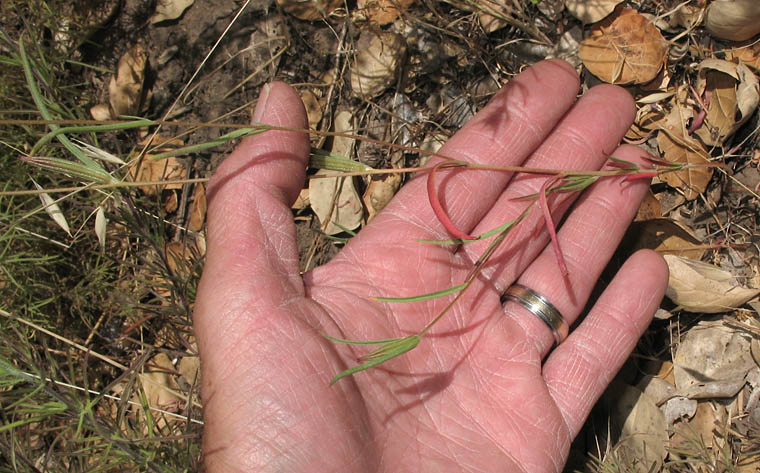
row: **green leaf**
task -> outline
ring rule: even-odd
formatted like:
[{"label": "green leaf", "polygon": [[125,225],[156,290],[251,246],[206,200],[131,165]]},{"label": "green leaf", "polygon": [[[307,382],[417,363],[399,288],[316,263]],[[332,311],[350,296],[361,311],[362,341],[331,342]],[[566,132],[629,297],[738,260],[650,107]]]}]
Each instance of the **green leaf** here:
[{"label": "green leaf", "polygon": [[[415,348],[419,343],[422,338],[418,335],[412,335],[407,337],[395,339],[385,340],[382,346],[362,358],[368,361],[350,368],[338,374],[331,380],[330,385],[334,384],[341,379],[357,372],[371,368],[403,354]],[[348,343],[365,344],[361,342],[357,342],[344,341]]]},{"label": "green leaf", "polygon": [[371,297],[375,300],[382,302],[415,302],[428,300],[449,295],[458,292],[466,287],[466,282],[446,289],[416,296],[395,298],[393,297]]},{"label": "green leaf", "polygon": [[324,169],[345,172],[361,172],[374,169],[373,168],[360,162],[352,160],[343,156],[324,150],[312,147],[310,151],[309,163],[309,167],[319,169]]}]

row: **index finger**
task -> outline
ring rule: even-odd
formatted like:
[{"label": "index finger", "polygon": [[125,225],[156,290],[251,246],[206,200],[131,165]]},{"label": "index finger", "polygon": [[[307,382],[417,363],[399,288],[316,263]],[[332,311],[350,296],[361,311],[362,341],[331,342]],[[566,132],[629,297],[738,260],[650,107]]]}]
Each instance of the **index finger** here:
[{"label": "index finger", "polygon": [[[559,60],[548,60],[536,64],[517,76],[492,98],[488,105],[446,143],[439,152],[443,156],[479,164],[502,166],[520,165],[543,141],[575,101],[579,80],[575,70],[566,62]],[[375,249],[392,248],[411,242],[409,235],[416,235],[420,238],[446,239],[451,237],[436,217],[429,203],[425,176],[417,176],[405,185],[398,194],[371,224],[362,231],[362,238],[353,244],[371,244]],[[444,208],[457,227],[468,233],[490,209],[511,178],[511,172],[460,172],[448,174],[441,192]]]}]

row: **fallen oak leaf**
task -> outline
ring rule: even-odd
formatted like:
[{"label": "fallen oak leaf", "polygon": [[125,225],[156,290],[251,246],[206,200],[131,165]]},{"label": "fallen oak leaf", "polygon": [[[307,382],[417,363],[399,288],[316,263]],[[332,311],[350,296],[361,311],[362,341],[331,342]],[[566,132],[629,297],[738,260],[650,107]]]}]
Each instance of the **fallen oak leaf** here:
[{"label": "fallen oak leaf", "polygon": [[606,82],[616,84],[641,84],[649,82],[657,76],[667,57],[667,43],[659,31],[650,20],[632,9],[622,9],[616,16],[607,18],[592,30],[592,35],[581,42],[578,54],[587,69],[598,78]]},{"label": "fallen oak leaf", "polygon": [[666,294],[674,303],[691,312],[714,313],[724,312],[741,306],[753,298],[760,294],[760,289],[751,288],[740,286],[732,282],[735,278],[733,274],[717,267],[703,262],[673,255],[664,255],[670,271],[670,275]]}]

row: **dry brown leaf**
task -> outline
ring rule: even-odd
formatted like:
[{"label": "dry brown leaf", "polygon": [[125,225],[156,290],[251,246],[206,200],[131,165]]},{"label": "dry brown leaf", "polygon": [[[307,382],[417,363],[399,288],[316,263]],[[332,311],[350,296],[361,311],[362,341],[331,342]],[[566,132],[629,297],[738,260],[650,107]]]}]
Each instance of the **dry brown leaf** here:
[{"label": "dry brown leaf", "polygon": [[144,86],[148,57],[147,52],[138,44],[122,56],[118,63],[116,75],[112,77],[109,86],[109,101],[114,118],[124,115],[137,115],[146,99]]},{"label": "dry brown leaf", "polygon": [[701,242],[685,229],[672,220],[665,218],[655,218],[650,220],[632,223],[630,234],[635,235],[635,240],[633,244],[633,250],[646,249],[651,249],[663,254],[670,254],[697,259],[701,258],[705,252],[705,248],[701,246]]},{"label": "dry brown leaf", "polygon": [[[160,409],[171,410],[184,404],[182,400],[177,394],[177,386],[173,379],[168,373],[174,371],[174,367],[166,354],[159,353],[151,360],[150,364],[153,368],[144,370],[146,371],[138,375],[147,400],[148,406]],[[170,424],[173,417],[159,416],[158,417],[158,425],[164,427],[167,420]]]},{"label": "dry brown leaf", "polygon": [[566,0],[565,3],[566,8],[570,14],[579,20],[584,23],[594,23],[603,19],[612,13],[617,5],[624,0]]},{"label": "dry brown leaf", "polygon": [[659,201],[655,196],[650,189],[645,195],[637,211],[634,221],[637,222],[646,221],[662,217],[662,207]]},{"label": "dry brown leaf", "polygon": [[697,89],[701,93],[709,93],[710,99],[704,124],[696,130],[696,134],[708,145],[720,145],[740,127],[755,111],[760,101],[760,91],[757,78],[745,65],[717,59],[708,59],[700,62]]},{"label": "dry brown leaf", "polygon": [[512,9],[502,0],[481,0],[476,3],[477,7],[477,15],[480,23],[483,29],[486,33],[490,33],[502,28],[508,24],[505,20],[499,17],[508,17],[512,16]]},{"label": "dry brown leaf", "polygon": [[206,214],[207,208],[206,192],[203,183],[197,183],[194,193],[192,208],[190,216],[189,227],[192,231],[199,231],[202,229]]},{"label": "dry brown leaf", "polygon": [[322,107],[317,96],[310,90],[306,89],[300,92],[301,99],[307,112],[308,121],[310,129],[316,129],[323,116]]},{"label": "dry brown leaf", "polygon": [[177,366],[177,369],[182,377],[190,386],[194,384],[199,387],[201,380],[201,371],[200,360],[198,356],[193,356],[188,354],[182,357]]},{"label": "dry brown leaf", "polygon": [[680,393],[684,393],[694,398],[731,397],[744,385],[747,373],[756,366],[750,352],[751,336],[746,331],[732,327],[722,321],[703,321],[688,331],[679,344],[674,359],[674,370],[676,387]]},{"label": "dry brown leaf", "polygon": [[112,115],[111,108],[109,104],[97,104],[90,108],[91,116],[96,120],[100,121],[104,121],[112,119]]},{"label": "dry brown leaf", "polygon": [[368,212],[368,222],[388,204],[400,187],[402,178],[400,174],[385,174],[387,175],[372,176],[369,184],[363,196],[363,200]]},{"label": "dry brown leaf", "polygon": [[623,451],[628,458],[636,458],[641,462],[636,465],[636,471],[644,472],[651,471],[658,471],[666,455],[665,445],[668,441],[667,422],[663,413],[651,398],[638,389],[632,386],[626,386],[616,401],[615,407],[611,415],[615,423],[621,427],[620,438],[617,448]]},{"label": "dry brown leaf", "polygon": [[[683,124],[685,117],[682,113],[684,109],[677,105],[662,124],[657,137],[658,146],[664,158],[669,162],[703,165],[709,162],[709,156],[701,143],[685,136]],[[688,167],[688,168],[675,172],[662,173],[660,179],[675,188],[681,189],[686,199],[692,200],[705,190],[713,174],[713,168],[704,166]]]},{"label": "dry brown leaf", "polygon": [[651,81],[657,76],[665,61],[667,53],[667,43],[658,30],[648,19],[631,9],[622,9],[618,15],[606,19],[593,29],[590,37],[581,42],[579,56],[588,70],[603,81],[616,84],[641,84]]},{"label": "dry brown leaf", "polygon": [[176,190],[172,189],[166,194],[164,202],[164,209],[167,214],[175,212],[179,206],[179,201]]},{"label": "dry brown leaf", "polygon": [[344,0],[276,0],[276,3],[281,6],[285,12],[301,20],[316,20],[325,18],[339,8],[344,5]]},{"label": "dry brown leaf", "polygon": [[735,41],[743,41],[751,38],[760,32],[760,4],[755,0],[713,0],[707,8],[705,20],[705,27],[710,34],[717,38]]},{"label": "dry brown leaf", "polygon": [[158,0],[154,14],[150,19],[150,23],[153,24],[169,20],[174,20],[180,17],[184,12],[188,8],[194,3],[194,0]]},{"label": "dry brown leaf", "polygon": [[735,62],[740,61],[756,71],[760,71],[760,42],[754,41],[748,41],[744,43],[737,45],[726,51],[726,59]]},{"label": "dry brown leaf", "polygon": [[686,29],[694,28],[701,23],[704,18],[705,8],[694,5],[681,4],[679,8],[667,19],[671,27],[676,26]]},{"label": "dry brown leaf", "polygon": [[[309,198],[311,207],[318,217],[324,232],[329,235],[341,233],[344,229],[353,230],[360,226],[363,216],[363,210],[360,198],[351,177],[344,178],[314,178],[309,180]],[[330,174],[335,172],[321,169],[315,174]]]},{"label": "dry brown leaf", "polygon": [[[136,168],[139,160],[135,158],[131,164],[129,172],[129,178],[133,181],[154,182],[161,181],[182,179],[186,178],[186,171],[185,167],[179,159],[175,157],[171,157],[158,160],[150,159],[154,152],[156,154],[175,148],[183,146],[184,142],[180,139],[174,138],[167,138],[157,135],[151,142],[154,148],[151,153],[145,155],[142,160],[139,171]],[[180,189],[183,185],[175,182],[163,185],[140,186],[141,190],[149,195],[157,195],[165,189]],[[149,142],[144,139],[139,145],[144,146]]]},{"label": "dry brown leaf", "polygon": [[401,13],[407,10],[414,0],[357,0],[357,13],[370,22],[377,25],[381,26],[389,24],[396,20]]},{"label": "dry brown leaf", "polygon": [[396,82],[399,69],[406,53],[406,45],[403,36],[389,31],[376,31],[365,29],[361,33],[356,45],[357,52],[349,72],[352,92],[354,96],[368,98],[374,97],[382,93]]},{"label": "dry brown leaf", "polygon": [[310,206],[309,199],[309,192],[308,188],[302,188],[296,200],[291,207],[292,209],[297,210],[301,210]]},{"label": "dry brown leaf", "polygon": [[700,313],[719,313],[729,311],[741,306],[759,294],[760,290],[741,286],[736,283],[733,274],[712,265],[695,260],[672,255],[664,255],[670,271],[669,281],[666,295],[676,304],[688,311]]},{"label": "dry brown leaf", "polygon": [[686,455],[678,454],[681,449],[678,448],[681,444],[689,448],[694,444],[695,438],[705,446],[709,450],[715,448],[715,439],[716,425],[723,425],[727,413],[725,407],[719,404],[706,401],[698,402],[696,411],[693,417],[687,422],[676,425],[676,428],[670,442],[675,448],[671,449],[671,455],[681,459],[687,459]]},{"label": "dry brown leaf", "polygon": [[[130,169],[130,176],[134,182],[152,182],[183,179],[186,177],[186,170],[184,165],[175,157],[171,157],[159,160],[153,160],[146,157],[143,161],[138,171],[136,170],[137,160]],[[166,189],[179,189],[183,184],[172,183],[161,185],[151,185],[141,186],[140,189],[148,195],[155,195]]]}]

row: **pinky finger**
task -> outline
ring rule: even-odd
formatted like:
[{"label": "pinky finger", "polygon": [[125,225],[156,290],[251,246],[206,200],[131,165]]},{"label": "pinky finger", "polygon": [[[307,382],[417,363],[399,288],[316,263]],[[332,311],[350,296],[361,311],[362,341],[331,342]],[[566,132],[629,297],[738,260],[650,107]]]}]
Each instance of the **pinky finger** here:
[{"label": "pinky finger", "polygon": [[662,299],[667,284],[668,272],[667,266],[662,257],[651,251],[640,251],[629,258],[587,316],[565,341],[552,352],[544,365],[543,374],[549,390],[563,415],[567,426],[573,437],[578,433],[594,405],[627,358],[651,320]]}]

